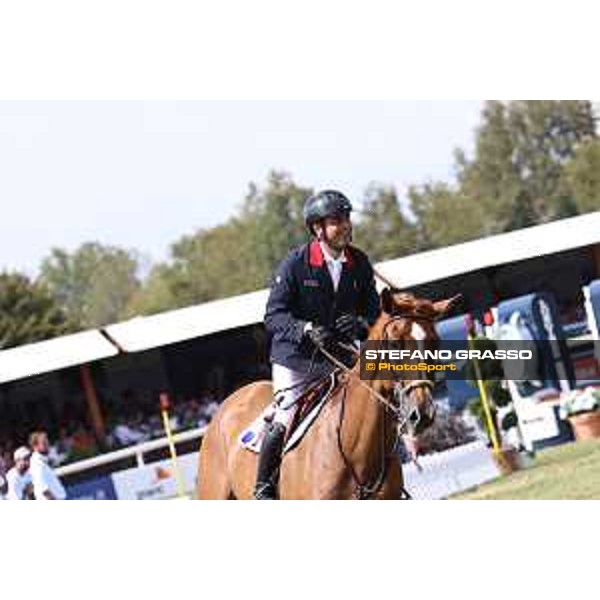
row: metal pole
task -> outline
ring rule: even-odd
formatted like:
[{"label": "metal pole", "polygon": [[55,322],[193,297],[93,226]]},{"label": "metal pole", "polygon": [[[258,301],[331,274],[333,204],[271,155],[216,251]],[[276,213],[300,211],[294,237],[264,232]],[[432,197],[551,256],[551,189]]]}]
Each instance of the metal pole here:
[{"label": "metal pole", "polygon": [[[472,358],[477,383],[487,424],[494,453],[499,456],[501,451],[495,424],[492,417],[491,409],[486,387],[482,377],[478,359]],[[470,333],[468,337],[469,346],[472,350],[472,343],[474,339]]]},{"label": "metal pole", "polygon": [[181,473],[178,464],[175,446],[169,420],[168,411],[170,404],[168,394],[164,393],[160,393],[160,405],[163,423],[168,443],[179,498],[184,498],[186,497],[182,474]]}]

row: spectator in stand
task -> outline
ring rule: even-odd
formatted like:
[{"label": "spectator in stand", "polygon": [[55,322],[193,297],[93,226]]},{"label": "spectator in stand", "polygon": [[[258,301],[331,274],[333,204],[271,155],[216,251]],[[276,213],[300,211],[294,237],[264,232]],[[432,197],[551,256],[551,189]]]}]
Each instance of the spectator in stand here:
[{"label": "spectator in stand", "polygon": [[33,484],[34,494],[36,500],[61,500],[66,499],[66,492],[61,482],[48,463],[48,456],[49,446],[47,434],[43,431],[35,431],[30,436],[30,447],[33,451],[30,462],[30,472]]},{"label": "spectator in stand", "polygon": [[49,463],[53,466],[59,466],[68,460],[73,450],[73,445],[71,437],[67,433],[66,429],[64,427],[59,429],[59,438],[56,443],[50,446],[48,457],[49,457]]},{"label": "spectator in stand", "polygon": [[75,460],[79,460],[93,456],[98,453],[96,442],[92,434],[81,425],[79,425],[71,437],[71,452],[72,456]]},{"label": "spectator in stand", "polygon": [[29,474],[31,452],[27,447],[21,446],[14,453],[14,466],[8,472],[6,476],[8,487],[7,500],[24,500],[33,498],[33,487],[30,472]]},{"label": "spectator in stand", "polygon": [[120,446],[126,446],[143,442],[148,439],[148,435],[135,427],[134,421],[130,421],[129,424],[121,423],[117,423],[113,431],[113,437]]}]

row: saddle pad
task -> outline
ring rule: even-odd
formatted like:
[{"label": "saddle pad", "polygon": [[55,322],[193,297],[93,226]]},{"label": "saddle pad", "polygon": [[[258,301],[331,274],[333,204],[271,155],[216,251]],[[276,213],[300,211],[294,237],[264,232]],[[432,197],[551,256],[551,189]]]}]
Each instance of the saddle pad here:
[{"label": "saddle pad", "polygon": [[[271,419],[274,413],[276,406],[275,401],[265,408],[255,420],[247,428],[243,430],[238,439],[240,445],[251,452],[259,453],[263,443],[265,422]],[[335,385],[335,374],[330,375],[329,387],[322,397],[293,431],[289,437],[283,449],[283,455],[295,447],[318,416],[322,408],[328,399]]]}]

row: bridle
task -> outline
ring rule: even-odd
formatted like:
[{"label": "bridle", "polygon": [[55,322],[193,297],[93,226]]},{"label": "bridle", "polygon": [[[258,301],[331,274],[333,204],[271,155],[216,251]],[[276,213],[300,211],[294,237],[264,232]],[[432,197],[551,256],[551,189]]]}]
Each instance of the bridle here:
[{"label": "bridle", "polygon": [[[394,397],[396,402],[392,403],[381,394],[374,390],[358,377],[357,382],[369,391],[369,395],[381,404],[383,408],[383,433],[381,437],[381,451],[382,463],[377,476],[371,483],[361,481],[352,463],[344,451],[341,438],[341,433],[344,417],[347,382],[343,389],[343,394],[340,405],[340,413],[337,434],[338,449],[345,464],[353,478],[358,499],[368,499],[374,496],[384,484],[389,466],[389,458],[396,453],[400,437],[403,433],[415,431],[422,418],[418,405],[410,400],[410,396],[413,391],[420,388],[433,389],[434,383],[426,379],[408,380],[394,387]],[[387,413],[392,414],[396,423],[395,434],[391,452],[386,452],[385,422]],[[387,333],[388,325],[403,319],[425,319],[425,317],[413,313],[392,315],[384,326],[382,335],[383,341],[391,341]],[[350,369],[324,348],[319,349],[330,361],[347,375],[357,377],[356,373]],[[401,491],[401,499],[411,499],[410,494],[403,485]],[[338,342],[343,349],[358,353],[355,347]],[[435,411],[428,417],[433,420]],[[428,321],[433,321],[432,317],[427,317]]]},{"label": "bridle", "polygon": [[[333,364],[350,377],[357,377],[357,383],[368,390],[370,396],[381,404],[385,410],[392,414],[396,422],[399,434],[408,430],[416,428],[422,417],[417,404],[410,401],[410,393],[419,388],[426,388],[433,390],[434,384],[428,379],[404,380],[394,387],[394,396],[395,402],[391,402],[380,393],[374,390],[357,376],[357,374],[323,347],[319,347],[320,352]],[[418,319],[433,322],[431,317],[422,316],[417,313],[392,315],[383,327],[382,341],[392,341],[388,336],[387,328],[393,323],[403,319]],[[339,346],[345,350],[358,354],[358,350],[353,346],[338,341]]]},{"label": "bridle", "polygon": [[[415,390],[421,388],[426,388],[431,391],[434,387],[433,382],[427,379],[402,380],[394,388],[394,395],[396,402],[397,410],[402,416],[398,421],[398,428],[400,433],[405,430],[411,433],[415,431],[422,418],[418,405],[410,401],[410,394]],[[434,319],[430,316],[415,312],[407,314],[403,313],[394,314],[383,327],[382,337],[382,341],[392,341],[388,336],[388,327],[396,322],[404,319],[419,320],[423,320],[432,323]],[[432,420],[436,413],[428,416]]]}]

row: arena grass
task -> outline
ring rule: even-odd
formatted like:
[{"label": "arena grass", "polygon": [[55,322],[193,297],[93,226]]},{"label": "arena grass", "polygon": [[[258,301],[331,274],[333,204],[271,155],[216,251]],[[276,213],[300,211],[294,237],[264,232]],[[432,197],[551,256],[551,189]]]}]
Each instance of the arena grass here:
[{"label": "arena grass", "polygon": [[600,499],[600,440],[570,443],[538,452],[533,466],[467,492],[455,496],[451,499]]}]

